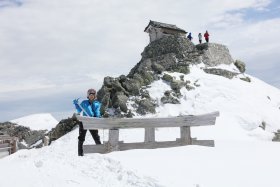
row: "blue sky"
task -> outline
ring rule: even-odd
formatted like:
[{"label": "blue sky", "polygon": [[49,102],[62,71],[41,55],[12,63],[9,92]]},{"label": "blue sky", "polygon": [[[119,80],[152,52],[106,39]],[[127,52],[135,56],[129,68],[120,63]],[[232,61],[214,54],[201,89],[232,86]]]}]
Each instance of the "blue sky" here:
[{"label": "blue sky", "polygon": [[246,63],[247,73],[275,86],[280,88],[280,57],[279,53],[280,45],[280,5],[279,1],[263,0],[195,0],[189,1],[179,0],[175,1],[171,0],[133,0],[113,1],[85,0],[81,1],[71,0],[47,0],[0,0],[0,64],[2,68],[0,76],[0,121],[9,120],[31,114],[45,112],[51,113],[58,118],[64,117],[73,113],[72,99],[85,96],[86,90],[91,87],[99,89],[105,76],[118,76],[122,74],[126,75],[133,66],[140,61],[142,51],[149,41],[149,37],[143,31],[150,19],[167,23],[175,24],[179,27],[193,33],[195,43],[197,43],[196,33],[203,32],[207,29],[210,33],[210,41],[227,45],[234,59],[240,59]]}]

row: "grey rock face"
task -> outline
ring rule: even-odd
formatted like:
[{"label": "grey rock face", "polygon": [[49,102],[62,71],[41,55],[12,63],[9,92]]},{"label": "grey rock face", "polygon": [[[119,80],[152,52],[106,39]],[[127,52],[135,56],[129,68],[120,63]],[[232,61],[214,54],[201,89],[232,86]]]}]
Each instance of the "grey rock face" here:
[{"label": "grey rock face", "polygon": [[235,76],[239,74],[237,73],[235,73],[227,70],[215,68],[210,68],[212,69],[204,69],[204,72],[211,74],[222,76],[227,78],[231,79]]},{"label": "grey rock face", "polygon": [[202,59],[203,63],[210,67],[212,66],[216,66],[220,64],[229,64],[234,63],[234,61],[231,56],[227,47],[223,45],[219,44],[211,43],[202,43],[204,44],[200,44],[196,45],[196,47],[202,54]]},{"label": "grey rock face", "polygon": [[195,50],[195,48],[194,44],[187,39],[183,37],[177,36],[168,36],[170,37],[165,37],[159,40],[152,42],[147,46],[142,54],[142,58],[148,59],[146,58],[152,58],[160,56],[167,54],[172,54],[170,53],[179,54],[187,54],[187,53]]}]

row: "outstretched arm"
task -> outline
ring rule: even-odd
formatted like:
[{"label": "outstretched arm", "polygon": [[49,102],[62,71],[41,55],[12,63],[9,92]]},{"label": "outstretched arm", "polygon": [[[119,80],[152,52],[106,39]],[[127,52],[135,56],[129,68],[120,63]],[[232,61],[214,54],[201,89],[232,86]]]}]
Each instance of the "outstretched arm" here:
[{"label": "outstretched arm", "polygon": [[82,110],[79,104],[79,97],[78,99],[74,99],[73,101],[73,105],[74,104],[78,114],[79,113],[82,111]]}]

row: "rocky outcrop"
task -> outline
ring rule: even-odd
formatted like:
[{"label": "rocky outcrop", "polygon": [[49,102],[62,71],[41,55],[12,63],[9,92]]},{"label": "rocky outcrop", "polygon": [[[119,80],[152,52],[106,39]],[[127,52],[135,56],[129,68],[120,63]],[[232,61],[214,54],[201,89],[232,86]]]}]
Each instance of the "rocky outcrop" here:
[{"label": "rocky outcrop", "polygon": [[204,69],[203,68],[204,72],[211,74],[222,76],[226,78],[231,79],[235,76],[239,74],[237,73],[226,70],[217,68],[210,68],[208,69]]},{"label": "rocky outcrop", "polygon": [[56,126],[57,127],[52,128],[46,135],[47,136],[50,138],[50,142],[56,140],[61,137],[63,136],[74,129],[74,127],[78,126],[78,121],[73,116],[72,118],[64,119],[59,122]]},{"label": "rocky outcrop", "polygon": [[[133,111],[141,115],[155,112],[156,102],[152,100],[147,92],[145,91],[146,87],[154,81],[161,79],[167,82],[172,90],[172,93],[168,94],[166,93],[161,99],[161,103],[168,103],[177,104],[181,95],[180,90],[183,86],[190,90],[196,88],[183,81],[185,79],[177,80],[173,79],[173,77],[167,74],[162,75],[163,71],[172,72],[177,72],[185,74],[190,74],[189,65],[203,63],[208,67],[215,66],[222,64],[230,64],[234,62],[226,46],[219,44],[208,43],[195,45],[185,37],[177,35],[170,36],[161,38],[150,43],[141,54],[142,58],[131,70],[127,76],[123,75],[117,78],[109,77],[105,77],[103,84],[97,95],[98,100],[102,103],[101,113],[105,117],[115,116],[120,117],[132,117],[132,111],[128,107],[128,103],[135,103],[130,105],[133,109]],[[219,75],[229,78],[231,78],[237,74],[225,70],[215,69],[207,69],[203,70],[208,73]],[[199,87],[195,82],[194,86]]]},{"label": "rocky outcrop", "polygon": [[48,130],[32,130],[28,127],[23,126],[13,123],[10,122],[0,123],[0,133],[7,134],[12,137],[17,137],[19,140],[18,146],[20,150],[21,149],[39,148],[43,146],[43,138],[47,135],[50,139],[50,141],[53,141],[63,136],[74,129],[77,125],[78,127],[78,122],[73,116],[72,118],[64,119],[59,122],[54,128],[48,132],[46,131]]},{"label": "rocky outcrop", "polygon": [[220,64],[229,64],[234,63],[234,61],[231,56],[228,49],[225,45],[212,43],[202,43],[204,44],[200,44],[196,45],[196,47],[202,54],[201,58],[202,58],[203,63],[208,66],[216,66]]},{"label": "rocky outcrop", "polygon": [[36,144],[39,141],[44,137],[47,131],[48,130],[32,130],[28,127],[22,126],[14,123],[8,122],[4,122],[6,123],[0,123],[0,132],[7,134],[12,137],[18,137],[19,141],[18,147],[20,148],[18,149],[25,149],[42,146],[42,143]]}]

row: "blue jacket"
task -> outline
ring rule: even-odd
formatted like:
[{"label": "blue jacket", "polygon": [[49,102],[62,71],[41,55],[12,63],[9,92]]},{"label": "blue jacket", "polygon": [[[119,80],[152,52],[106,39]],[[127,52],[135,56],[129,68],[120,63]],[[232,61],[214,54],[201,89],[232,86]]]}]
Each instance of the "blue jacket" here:
[{"label": "blue jacket", "polygon": [[94,100],[92,104],[91,104],[89,100],[85,100],[81,102],[80,106],[77,104],[75,104],[76,109],[79,114],[82,110],[80,107],[81,106],[86,112],[87,113],[83,112],[83,116],[86,116],[91,115],[88,117],[100,117],[101,115],[100,116],[100,111],[101,103],[99,101],[95,100]]}]

